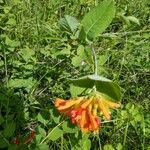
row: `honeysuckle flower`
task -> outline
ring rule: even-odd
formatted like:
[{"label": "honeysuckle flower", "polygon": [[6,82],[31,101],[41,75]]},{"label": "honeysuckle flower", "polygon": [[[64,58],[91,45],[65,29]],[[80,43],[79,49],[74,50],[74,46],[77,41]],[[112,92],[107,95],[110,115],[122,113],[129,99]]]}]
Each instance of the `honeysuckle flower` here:
[{"label": "honeysuckle flower", "polygon": [[103,94],[96,93],[91,96],[87,97],[88,96],[82,97],[78,97],[74,99],[66,100],[58,98],[56,99],[55,103],[55,107],[62,113],[66,115],[71,118],[71,122],[80,126],[82,132],[88,132],[92,131],[96,133],[99,130],[100,126],[100,118],[96,115],[98,115],[98,111],[102,113],[105,117],[106,119],[110,120],[111,118],[110,112],[110,108],[116,108],[120,107],[120,105],[119,103],[115,103],[108,100],[101,95]]}]

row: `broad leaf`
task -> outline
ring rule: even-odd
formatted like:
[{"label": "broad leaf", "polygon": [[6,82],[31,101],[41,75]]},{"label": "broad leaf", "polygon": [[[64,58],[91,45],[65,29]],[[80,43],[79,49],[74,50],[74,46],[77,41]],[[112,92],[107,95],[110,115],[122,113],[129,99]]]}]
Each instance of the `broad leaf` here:
[{"label": "broad leaf", "polygon": [[73,85],[86,88],[92,88],[95,84],[97,91],[99,91],[101,93],[102,93],[108,96],[113,100],[115,101],[119,101],[121,98],[120,87],[115,83],[114,83],[110,80],[104,77],[95,75],[87,75],[89,76],[85,76],[78,79],[73,79],[69,81],[72,83],[73,83]]},{"label": "broad leaf", "polygon": [[85,91],[85,88],[78,87],[73,85],[70,85],[70,92],[72,97],[76,97],[81,94]]},{"label": "broad leaf", "polygon": [[72,58],[72,62],[71,62],[73,66],[78,67],[82,65],[82,63],[83,59],[79,56],[75,56]]},{"label": "broad leaf", "polygon": [[62,125],[63,131],[66,133],[76,133],[78,130],[78,128],[76,127],[68,121],[65,121]]},{"label": "broad leaf", "polygon": [[61,29],[65,31],[67,31],[73,33],[77,28],[79,23],[78,22],[76,19],[76,18],[73,17],[68,15],[65,15],[65,17],[60,19],[59,24]]},{"label": "broad leaf", "polygon": [[138,19],[136,17],[132,16],[127,16],[126,18],[130,21],[137,24],[138,25],[140,25],[140,23]]},{"label": "broad leaf", "polygon": [[16,79],[10,79],[8,83],[8,87],[13,88],[20,88],[24,87],[25,88],[30,89],[34,86],[35,82],[36,81],[32,78],[24,79],[20,79],[14,78]]},{"label": "broad leaf", "polygon": [[108,144],[104,146],[104,150],[115,150],[112,145]]},{"label": "broad leaf", "polygon": [[61,137],[63,134],[63,129],[62,131],[59,127],[55,127],[55,128],[50,131],[49,131],[48,135],[48,139],[54,141]]},{"label": "broad leaf", "polygon": [[91,148],[91,142],[89,138],[89,135],[83,135],[81,140],[79,142],[80,146],[79,150],[81,149],[82,150],[90,150]]},{"label": "broad leaf", "polygon": [[115,8],[114,1],[112,0],[105,0],[96,7],[88,13],[85,16],[81,22],[83,28],[83,29],[82,29],[81,30],[83,34],[83,30],[84,29],[84,30],[86,34],[88,39],[91,39],[96,37],[106,29],[111,22],[115,15]]},{"label": "broad leaf", "polygon": [[46,144],[42,144],[38,146],[37,149],[38,150],[49,150],[49,146]]},{"label": "broad leaf", "polygon": [[26,48],[21,49],[19,53],[26,62],[31,61],[29,60],[34,60],[35,58],[34,59],[35,51],[34,50],[29,48],[30,47],[26,47]]},{"label": "broad leaf", "polygon": [[37,118],[37,120],[43,124],[44,125],[46,125],[49,121],[49,113],[46,111],[41,111],[43,112],[38,113]]},{"label": "broad leaf", "polygon": [[38,133],[42,136],[45,137],[46,135],[46,133],[45,129],[39,126],[37,128]]},{"label": "broad leaf", "polygon": [[3,133],[5,137],[9,137],[13,136],[14,133],[16,129],[16,123],[13,121],[9,122],[8,122],[3,132]]}]

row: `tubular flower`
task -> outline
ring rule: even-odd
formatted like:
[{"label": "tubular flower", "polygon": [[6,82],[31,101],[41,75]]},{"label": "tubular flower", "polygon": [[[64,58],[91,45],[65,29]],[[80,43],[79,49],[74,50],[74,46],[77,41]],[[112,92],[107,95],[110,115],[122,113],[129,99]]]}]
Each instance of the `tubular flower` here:
[{"label": "tubular flower", "polygon": [[96,133],[97,132],[98,132],[100,125],[100,119],[97,115],[98,111],[102,112],[106,119],[111,119],[109,108],[116,108],[120,107],[120,104],[112,102],[103,98],[100,94],[96,94],[96,95],[89,97],[79,97],[75,99],[65,100],[58,98],[56,99],[55,103],[55,107],[62,113],[66,115],[70,118],[71,118],[71,122],[80,126],[82,132],[88,132],[92,131]]}]

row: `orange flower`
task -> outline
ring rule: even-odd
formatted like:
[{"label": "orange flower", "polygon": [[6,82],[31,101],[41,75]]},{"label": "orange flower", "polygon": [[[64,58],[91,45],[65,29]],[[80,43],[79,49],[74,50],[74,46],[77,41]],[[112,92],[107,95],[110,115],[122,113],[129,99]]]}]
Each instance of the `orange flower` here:
[{"label": "orange flower", "polygon": [[99,111],[102,112],[106,119],[109,120],[111,119],[110,112],[111,114],[110,109],[111,108],[118,108],[122,105],[121,104],[112,102],[108,100],[107,100],[103,97],[99,95],[97,96],[99,97],[96,97],[97,102]]},{"label": "orange flower", "polygon": [[56,108],[62,113],[66,115],[71,118],[71,122],[80,126],[81,130],[81,131],[86,132],[95,131],[93,132],[98,132],[100,125],[100,120],[98,116],[97,115],[98,110],[104,114],[105,118],[109,120],[111,118],[109,108],[116,108],[120,107],[120,104],[112,102],[107,100],[98,93],[97,95],[97,93],[93,95],[95,96],[87,97],[79,97],[75,99],[65,100],[58,98],[56,99],[55,104]]}]

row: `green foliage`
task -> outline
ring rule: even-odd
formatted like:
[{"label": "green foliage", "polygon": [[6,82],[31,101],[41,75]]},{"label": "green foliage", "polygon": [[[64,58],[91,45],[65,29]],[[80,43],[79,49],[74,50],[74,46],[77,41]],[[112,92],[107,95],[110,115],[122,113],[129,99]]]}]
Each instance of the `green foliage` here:
[{"label": "green foliage", "polygon": [[3,129],[3,134],[5,137],[9,137],[13,136],[14,132],[16,128],[16,126],[15,122],[11,121],[12,122],[8,122],[7,125],[6,124],[4,131]]},{"label": "green foliage", "polygon": [[114,1],[110,0],[105,0],[87,14],[85,16],[81,22],[82,26],[83,30],[84,30],[85,34],[89,40],[90,39],[91,39],[96,37],[106,29],[111,22],[115,15],[115,10]]},{"label": "green foliage", "polygon": [[87,75],[89,76],[80,77],[82,78],[74,79],[70,80],[71,82],[72,83],[76,86],[87,88],[92,88],[95,84],[95,86],[97,90],[98,91],[106,95],[108,95],[111,99],[115,101],[115,100],[117,101],[121,99],[121,96],[120,89],[118,85],[114,83],[110,80],[104,77],[96,75]]},{"label": "green foliage", "polygon": [[60,20],[59,24],[60,24],[61,29],[66,31],[74,33],[75,31],[75,29],[76,31],[79,24],[77,20],[73,17],[68,15],[65,15],[65,17],[61,19]]},{"label": "green foliage", "polygon": [[[19,150],[45,150],[52,149],[57,150],[61,149],[68,150],[72,149],[76,150],[103,149],[118,149],[116,150],[130,149],[141,150],[150,149],[149,143],[150,139],[150,100],[149,89],[150,77],[149,64],[150,56],[149,48],[150,46],[150,30],[149,26],[150,0],[139,1],[117,0],[118,1],[106,0],[102,1],[84,0],[77,1],[69,0],[64,1],[48,0],[42,1],[0,0],[0,103],[0,149]],[[101,122],[102,126],[98,134],[82,134],[78,127],[71,124],[70,120],[59,114],[54,107],[54,101],[56,97],[67,99],[81,95],[85,95],[95,83],[98,90],[110,96],[115,100],[120,100],[120,89],[122,93],[122,108],[116,111],[112,111],[112,120],[107,122],[101,117]],[[97,59],[98,73],[100,77],[91,76],[94,71],[93,66],[94,62],[90,45],[85,42],[95,40],[92,44],[96,51]],[[35,136],[27,145],[25,142],[30,135],[31,131],[35,131]],[[74,85],[68,82],[69,79],[74,79]],[[74,86],[81,84],[80,78],[83,82],[82,87]],[[20,142],[18,145],[15,143],[17,138]],[[109,79],[101,78],[101,76],[107,77]],[[121,89],[115,84],[119,83]],[[83,88],[84,83],[86,88]]]},{"label": "green foliage", "polygon": [[60,129],[58,128],[60,127],[55,127],[54,130],[53,128],[51,132],[50,130],[47,136],[48,139],[54,141],[61,137],[63,135],[63,131]]}]

